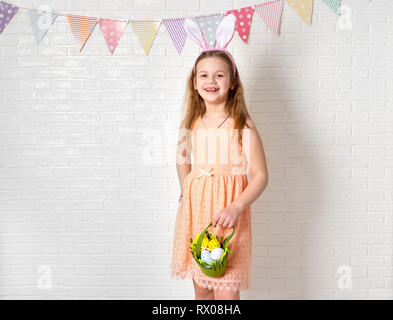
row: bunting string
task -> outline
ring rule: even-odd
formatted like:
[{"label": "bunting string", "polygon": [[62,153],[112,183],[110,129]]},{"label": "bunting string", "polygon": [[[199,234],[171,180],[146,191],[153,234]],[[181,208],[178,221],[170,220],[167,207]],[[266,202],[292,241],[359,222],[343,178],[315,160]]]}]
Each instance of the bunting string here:
[{"label": "bunting string", "polygon": [[[186,16],[175,18],[164,18],[160,20],[108,19],[81,15],[67,14],[42,10],[43,11],[16,6],[0,0],[0,35],[20,9],[28,10],[28,17],[36,43],[39,44],[55,21],[58,16],[66,17],[68,21],[75,40],[81,52],[97,24],[98,24],[106,42],[109,52],[113,55],[128,24],[130,22],[144,52],[148,55],[162,22],[165,27],[179,55],[185,43],[187,35],[184,29],[184,19],[192,19],[197,23],[203,32],[210,47],[215,47],[215,31],[223,17],[229,14],[234,14],[236,18],[235,30],[243,42],[247,44],[255,11],[265,23],[270,31],[278,37],[281,22],[284,0],[266,0],[261,3],[237,9],[228,10],[223,13],[216,13],[192,16]],[[311,26],[314,0],[286,0],[285,2],[294,10],[305,23]],[[336,15],[339,15],[341,0],[322,0]]]}]

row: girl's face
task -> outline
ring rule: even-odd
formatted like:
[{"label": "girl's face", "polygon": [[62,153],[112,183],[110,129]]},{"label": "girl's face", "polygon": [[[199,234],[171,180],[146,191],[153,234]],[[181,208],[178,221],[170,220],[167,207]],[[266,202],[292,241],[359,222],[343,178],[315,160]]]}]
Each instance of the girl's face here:
[{"label": "girl's face", "polygon": [[228,64],[221,59],[216,57],[210,57],[200,60],[196,67],[196,76],[194,79],[194,87],[198,92],[200,96],[204,99],[205,103],[215,104],[226,103],[229,89],[233,89],[234,85],[231,85],[230,77],[230,73]]}]

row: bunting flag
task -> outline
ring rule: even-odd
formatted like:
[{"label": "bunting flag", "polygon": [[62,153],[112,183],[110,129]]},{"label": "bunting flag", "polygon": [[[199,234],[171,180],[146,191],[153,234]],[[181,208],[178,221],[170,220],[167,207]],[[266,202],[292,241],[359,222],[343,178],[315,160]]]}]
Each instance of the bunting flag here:
[{"label": "bunting flag", "polygon": [[268,27],[271,31],[278,35],[281,21],[283,5],[283,0],[272,0],[274,1],[269,1],[264,3],[255,5],[255,8],[259,15],[264,21]]},{"label": "bunting flag", "polygon": [[[184,46],[187,36],[184,27],[184,22],[186,18],[169,18],[156,21],[119,20],[84,16],[68,14],[61,14],[18,7],[0,0],[0,34],[6,28],[19,9],[25,9],[29,11],[28,16],[34,35],[36,43],[39,44],[48,31],[51,26],[59,15],[67,17],[73,34],[79,46],[81,52],[98,22],[109,50],[113,55],[124,32],[127,26],[128,22],[130,22],[143,49],[146,55],[148,55],[162,21],[164,22],[165,26],[178,53],[180,54]],[[264,20],[270,31],[278,35],[280,26],[284,0],[265,0],[265,2],[238,9],[229,10],[222,14],[221,13],[191,17],[198,25],[202,30],[207,42],[210,47],[215,47],[215,38],[217,28],[223,17],[233,13],[236,17],[235,29],[244,43],[248,43],[253,16],[255,11]],[[311,25],[314,0],[286,0],[287,4],[292,7],[303,20],[307,24]],[[341,0],[324,0],[327,6],[334,12],[339,15]]]},{"label": "bunting flag", "polygon": [[251,25],[253,16],[255,10],[252,6],[248,6],[237,10],[230,10],[224,15],[234,14],[236,17],[235,31],[237,31],[241,39],[246,43],[248,42],[248,39]]},{"label": "bunting flag", "polygon": [[99,21],[99,25],[101,30],[103,34],[108,47],[112,55],[113,55],[114,52],[117,46],[119,41],[123,34],[127,26],[128,22],[128,21],[111,20],[109,19],[101,18]]},{"label": "bunting flag", "polygon": [[163,19],[164,24],[173,42],[178,53],[180,54],[184,45],[187,35],[184,28],[184,22],[185,18],[170,18],[168,19]]},{"label": "bunting flag", "polygon": [[337,14],[339,14],[339,9],[341,5],[341,0],[324,0],[324,1],[333,11],[334,12]]},{"label": "bunting flag", "polygon": [[136,21],[130,20],[130,22],[135,32],[137,37],[139,40],[146,55],[148,55],[149,52],[158,30],[161,23],[161,21]]},{"label": "bunting flag", "polygon": [[202,31],[206,41],[211,49],[215,47],[216,37],[216,31],[218,26],[222,20],[223,16],[224,15],[218,14],[220,15],[213,15],[205,17],[196,17],[193,19],[198,25]]},{"label": "bunting flag", "polygon": [[52,12],[40,12],[36,10],[29,10],[28,15],[33,32],[37,45],[39,44],[57,17],[57,14]]},{"label": "bunting flag", "polygon": [[95,27],[98,21],[97,22],[98,19],[94,17],[88,17],[84,16],[72,15],[68,14],[67,17],[69,21],[71,28],[72,31],[76,40],[80,46],[79,52],[80,50],[81,52],[87,40],[91,34]]},{"label": "bunting flag", "polygon": [[0,33],[2,33],[2,32],[12,19],[15,15],[18,12],[19,8],[7,3],[0,1]]},{"label": "bunting flag", "polygon": [[297,13],[303,20],[307,24],[311,25],[312,15],[313,4],[313,0],[286,0],[286,1]]}]

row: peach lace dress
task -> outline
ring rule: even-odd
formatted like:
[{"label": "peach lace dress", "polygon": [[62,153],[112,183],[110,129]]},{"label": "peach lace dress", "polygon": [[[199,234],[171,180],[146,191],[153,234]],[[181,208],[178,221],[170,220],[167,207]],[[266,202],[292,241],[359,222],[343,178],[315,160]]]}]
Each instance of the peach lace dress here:
[{"label": "peach lace dress", "polygon": [[[195,239],[195,235],[202,232],[212,220],[214,215],[221,209],[230,205],[248,185],[247,170],[248,163],[243,148],[237,144],[237,132],[231,140],[231,136],[235,131],[229,121],[225,121],[218,129],[207,128],[199,116],[193,123],[191,134],[191,141],[192,169],[183,181],[183,197],[179,204],[174,228],[171,267],[171,277],[179,279],[192,278],[198,286],[216,290],[226,289],[239,291],[247,289],[250,283],[250,275],[252,247],[251,222],[251,210],[250,205],[242,212],[235,224],[235,234],[229,242],[229,249],[234,251],[228,255],[227,270],[221,277],[215,278],[204,275],[195,261],[190,251],[190,238]],[[232,232],[232,228],[225,228],[218,226],[212,226],[207,230],[214,233],[220,240],[222,236],[226,237]],[[232,156],[231,150],[236,150],[236,156]],[[245,135],[247,129],[243,131],[243,142]]]}]

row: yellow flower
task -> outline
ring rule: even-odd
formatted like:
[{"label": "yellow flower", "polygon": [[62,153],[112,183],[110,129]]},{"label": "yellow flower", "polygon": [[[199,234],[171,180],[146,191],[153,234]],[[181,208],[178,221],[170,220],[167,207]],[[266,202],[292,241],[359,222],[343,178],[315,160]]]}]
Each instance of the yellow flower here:
[{"label": "yellow flower", "polygon": [[[207,237],[205,233],[203,240],[202,241],[202,246],[207,247],[209,243],[209,239]],[[197,243],[200,235],[200,233],[197,233],[195,239],[195,244]]]},{"label": "yellow flower", "polygon": [[209,245],[209,239],[205,236],[202,242],[202,246],[204,247],[208,247]]},{"label": "yellow flower", "polygon": [[209,245],[208,246],[210,251],[211,251],[216,248],[220,248],[220,244],[218,240],[214,239],[213,239],[209,241]]}]

